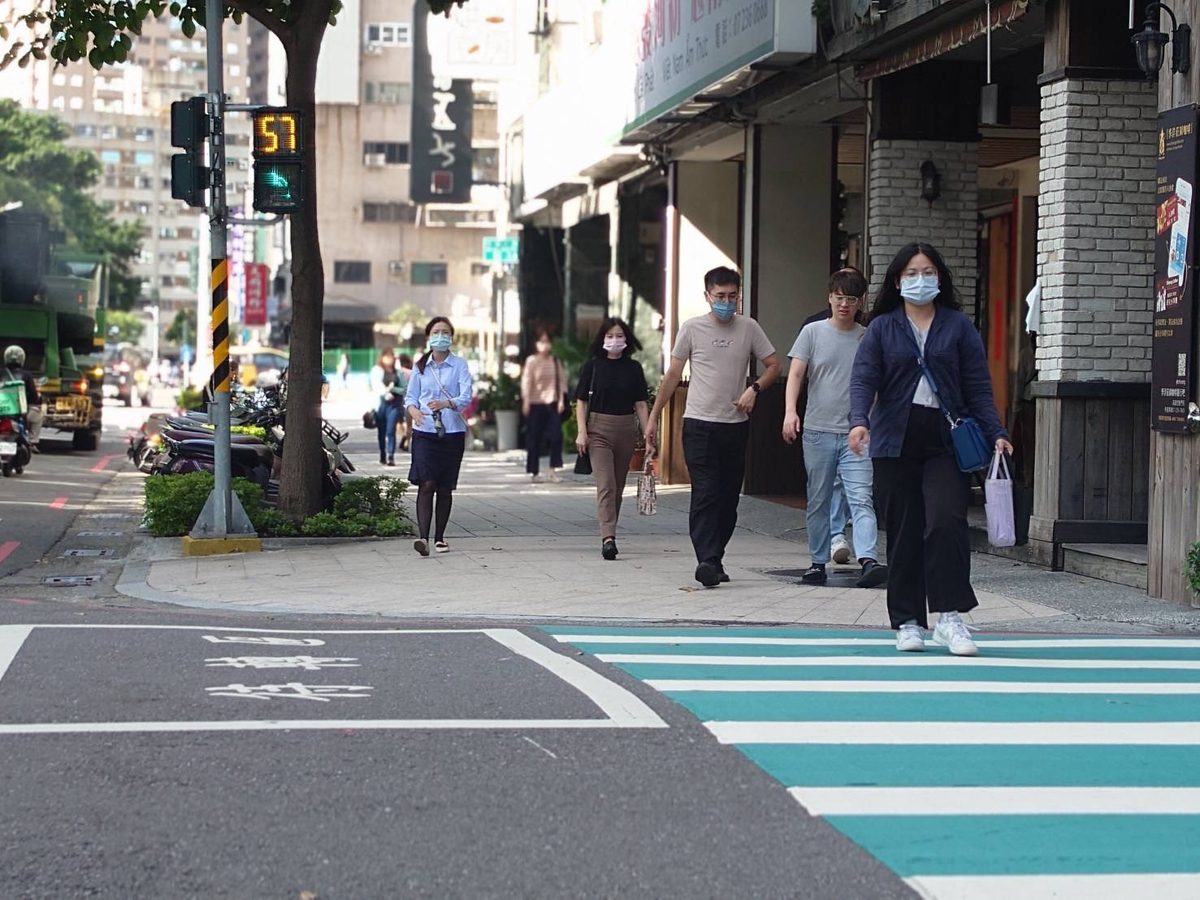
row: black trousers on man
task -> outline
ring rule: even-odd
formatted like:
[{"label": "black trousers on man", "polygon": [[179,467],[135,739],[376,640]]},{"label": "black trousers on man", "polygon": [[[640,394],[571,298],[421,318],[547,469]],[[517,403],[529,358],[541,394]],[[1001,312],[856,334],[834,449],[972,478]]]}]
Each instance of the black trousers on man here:
[{"label": "black trousers on man", "polygon": [[970,582],[970,554],[967,512],[969,497],[969,478],[958,469],[950,441],[948,424],[939,410],[913,405],[900,457],[873,459],[875,495],[886,528],[888,573],[887,602],[892,629],[914,619],[922,628],[929,628],[926,610],[937,612],[967,612],[979,605]]},{"label": "black trousers on man", "polygon": [[724,423],[684,418],[682,440],[684,455],[691,481],[691,501],[689,517],[690,535],[698,563],[708,562],[720,567],[725,550],[737,523],[737,510],[744,478],[746,450],[750,423]]},{"label": "black trousers on man", "polygon": [[531,404],[526,424],[527,459],[526,472],[535,475],[540,473],[540,458],[548,440],[549,444],[550,468],[555,469],[563,468],[563,456],[562,417],[555,404]]}]

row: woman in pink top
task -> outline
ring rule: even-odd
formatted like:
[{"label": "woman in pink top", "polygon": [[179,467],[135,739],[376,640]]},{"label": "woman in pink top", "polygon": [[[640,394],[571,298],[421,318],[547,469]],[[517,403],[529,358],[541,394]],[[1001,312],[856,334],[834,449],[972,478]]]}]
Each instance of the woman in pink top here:
[{"label": "woman in pink top", "polygon": [[522,412],[526,422],[527,459],[526,470],[535,484],[541,481],[540,460],[546,440],[550,442],[550,482],[562,481],[559,471],[563,465],[561,422],[565,407],[564,399],[567,385],[565,368],[551,353],[552,345],[549,330],[540,327],[536,335],[536,352],[526,359],[522,372],[521,386]]}]

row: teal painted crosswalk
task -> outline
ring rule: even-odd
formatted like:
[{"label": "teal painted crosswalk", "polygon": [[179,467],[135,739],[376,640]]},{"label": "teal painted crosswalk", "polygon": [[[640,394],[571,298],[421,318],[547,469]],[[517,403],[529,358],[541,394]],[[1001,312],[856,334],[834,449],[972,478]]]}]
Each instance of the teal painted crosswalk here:
[{"label": "teal painted crosswalk", "polygon": [[699,718],[719,741],[733,745],[787,787],[797,801],[868,850],[927,897],[1107,897],[1152,893],[1156,900],[1200,897],[1200,640],[1169,638],[980,636],[980,657],[960,660],[933,646],[925,655],[897,654],[891,632],[754,628],[572,628],[550,629],[555,637],[618,667],[661,691]]}]

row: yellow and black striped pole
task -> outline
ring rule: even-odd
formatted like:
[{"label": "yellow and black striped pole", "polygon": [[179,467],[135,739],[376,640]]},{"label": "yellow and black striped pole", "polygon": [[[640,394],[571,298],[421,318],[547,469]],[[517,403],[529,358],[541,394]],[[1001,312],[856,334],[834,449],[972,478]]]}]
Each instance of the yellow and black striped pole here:
[{"label": "yellow and black striped pole", "polygon": [[213,360],[212,389],[213,393],[228,393],[230,389],[229,340],[228,305],[228,259],[213,259],[211,269],[211,319]]}]

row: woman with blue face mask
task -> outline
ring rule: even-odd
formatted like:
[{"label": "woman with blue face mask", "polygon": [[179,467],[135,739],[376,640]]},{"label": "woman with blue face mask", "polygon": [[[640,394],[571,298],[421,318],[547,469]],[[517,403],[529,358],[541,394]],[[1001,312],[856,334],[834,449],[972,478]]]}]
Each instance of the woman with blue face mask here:
[{"label": "woman with blue face mask", "polygon": [[[1013,452],[996,410],[984,346],[972,322],[962,313],[949,269],[936,249],[922,242],[904,246],[889,266],[874,304],[870,324],[856,354],[851,382],[850,447],[855,453],[870,453],[873,462],[875,495],[886,528],[888,573],[887,604],[892,627],[897,630],[897,650],[924,650],[923,630],[928,628],[926,609],[940,614],[932,639],[955,655],[974,656],[978,650],[960,616],[978,605],[970,581],[970,554],[967,515],[970,481],[958,468],[947,418],[974,417],[996,449]],[[935,385],[923,374],[919,361],[922,356]]]},{"label": "woman with blue face mask", "polygon": [[429,541],[432,526],[435,552],[443,553],[449,550],[445,535],[464,452],[467,427],[464,411],[472,398],[473,380],[465,360],[451,353],[454,331],[449,319],[440,316],[432,319],[426,327],[428,351],[419,359],[408,383],[404,404],[413,424],[409,481],[418,487],[417,502],[418,539],[413,543],[415,551],[424,558],[429,555]]}]

